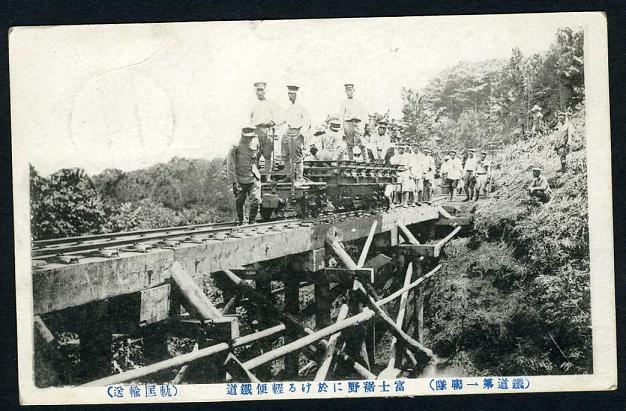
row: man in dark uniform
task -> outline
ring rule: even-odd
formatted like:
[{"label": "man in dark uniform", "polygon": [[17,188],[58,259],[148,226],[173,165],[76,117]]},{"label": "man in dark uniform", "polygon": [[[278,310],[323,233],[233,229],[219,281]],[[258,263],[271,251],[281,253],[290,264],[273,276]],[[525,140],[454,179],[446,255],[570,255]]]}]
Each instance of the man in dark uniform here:
[{"label": "man in dark uniform", "polygon": [[248,223],[254,223],[256,218],[261,199],[261,187],[260,174],[256,163],[259,146],[255,127],[243,127],[239,144],[232,147],[228,156],[228,169],[229,179],[233,187],[233,192],[236,198],[236,211],[238,220],[240,225],[244,225],[244,206],[247,198],[250,205]]}]

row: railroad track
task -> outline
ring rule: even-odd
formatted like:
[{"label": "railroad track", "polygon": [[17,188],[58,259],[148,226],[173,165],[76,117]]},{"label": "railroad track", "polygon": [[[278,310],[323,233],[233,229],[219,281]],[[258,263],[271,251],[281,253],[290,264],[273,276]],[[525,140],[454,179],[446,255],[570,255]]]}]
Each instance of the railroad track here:
[{"label": "railroad track", "polygon": [[[119,251],[144,252],[155,247],[175,247],[181,242],[200,242],[211,239],[224,239],[229,236],[236,236],[240,233],[252,233],[291,225],[308,224],[355,216],[372,212],[377,212],[381,210],[362,210],[325,214],[317,218],[305,219],[283,219],[240,226],[234,221],[217,223],[169,227],[146,230],[130,231],[40,240],[33,241],[31,255],[33,260],[48,261],[61,258],[61,262],[69,263],[76,261],[72,257],[95,255],[114,258]],[[437,205],[445,201],[446,196],[432,198],[432,204]]]},{"label": "railroad track", "polygon": [[122,251],[139,252],[144,252],[154,247],[173,247],[182,242],[200,242],[210,239],[224,239],[228,236],[232,236],[279,228],[290,225],[309,224],[360,215],[368,211],[350,211],[323,215],[314,219],[284,219],[257,223],[240,226],[234,221],[228,222],[160,228],[156,229],[99,234],[33,241],[31,255],[33,260],[45,261],[61,257],[65,263],[73,262],[72,257],[83,256],[93,254],[97,256],[114,257],[116,252]]}]

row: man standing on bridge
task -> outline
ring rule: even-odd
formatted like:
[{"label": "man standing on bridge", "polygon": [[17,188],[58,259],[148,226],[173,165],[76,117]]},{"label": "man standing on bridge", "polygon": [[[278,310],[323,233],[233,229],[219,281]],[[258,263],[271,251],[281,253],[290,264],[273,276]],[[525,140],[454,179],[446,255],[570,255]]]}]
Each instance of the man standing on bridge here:
[{"label": "man standing on bridge", "polygon": [[287,128],[281,140],[281,152],[287,176],[284,181],[291,181],[292,172],[294,176],[294,185],[300,185],[304,182],[303,175],[303,161],[304,137],[303,133],[308,133],[311,126],[310,118],[306,111],[300,104],[296,102],[299,87],[294,85],[287,85],[289,102],[289,106],[285,112],[283,123],[286,123]]},{"label": "man standing on bridge", "polygon": [[360,101],[354,98],[354,84],[350,83],[344,84],[346,97],[340,108],[339,115],[342,121],[347,147],[347,153],[349,161],[353,159],[353,147],[360,147],[362,158],[366,159],[367,155],[364,144],[361,140],[363,133],[361,124],[368,119],[367,113]]},{"label": "man standing on bridge", "polygon": [[233,187],[233,192],[236,198],[236,211],[239,225],[244,225],[244,206],[247,198],[250,205],[248,223],[254,223],[256,218],[261,199],[261,187],[260,174],[256,164],[259,145],[255,127],[243,127],[239,144],[232,147],[228,156],[228,171],[229,179]]},{"label": "man standing on bridge", "polygon": [[262,154],[264,158],[264,171],[270,174],[273,169],[273,162],[274,138],[272,130],[276,123],[276,109],[273,103],[265,97],[266,82],[255,82],[254,85],[257,99],[252,109],[250,116],[250,123],[256,127],[256,131],[260,147],[257,157],[257,164]]}]

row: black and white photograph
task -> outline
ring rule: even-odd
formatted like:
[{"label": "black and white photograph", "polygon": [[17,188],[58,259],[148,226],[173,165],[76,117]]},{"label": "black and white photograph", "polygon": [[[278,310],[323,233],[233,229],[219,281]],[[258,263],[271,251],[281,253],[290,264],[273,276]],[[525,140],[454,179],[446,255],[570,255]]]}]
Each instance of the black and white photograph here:
[{"label": "black and white photograph", "polygon": [[13,27],[9,35],[20,398],[23,404],[129,403],[515,393],[617,389],[606,18],[600,13],[568,13],[39,26]]}]

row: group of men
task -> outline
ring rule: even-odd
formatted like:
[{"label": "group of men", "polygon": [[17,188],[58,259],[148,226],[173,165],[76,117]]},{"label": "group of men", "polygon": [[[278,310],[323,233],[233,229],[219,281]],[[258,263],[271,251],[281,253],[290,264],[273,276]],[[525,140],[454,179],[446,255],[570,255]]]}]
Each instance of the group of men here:
[{"label": "group of men", "polygon": [[272,173],[275,161],[274,156],[274,142],[277,138],[275,134],[276,127],[284,126],[284,131],[280,139],[280,149],[286,177],[283,181],[293,181],[294,185],[300,185],[304,182],[303,173],[303,164],[305,153],[305,140],[318,139],[320,143],[311,143],[316,148],[309,151],[314,154],[318,144],[321,154],[334,158],[354,160],[355,148],[366,161],[368,157],[365,145],[361,139],[363,132],[363,123],[368,115],[362,104],[354,96],[354,84],[345,83],[346,100],[341,104],[338,118],[330,120],[328,130],[318,131],[314,135],[311,131],[311,120],[306,110],[297,100],[299,86],[287,85],[287,94],[289,102],[285,110],[278,110],[272,101],[266,98],[266,82],[254,82],[256,100],[250,114],[250,125],[242,127],[240,142],[232,147],[228,155],[229,178],[236,198],[236,209],[239,222],[243,224],[244,214],[243,208],[247,198],[250,204],[249,221],[255,221],[261,199],[261,175],[259,171],[260,159],[264,158],[264,173]]},{"label": "group of men", "polygon": [[[353,83],[344,83],[346,98],[340,106],[337,116],[329,118],[327,127],[321,127],[313,132],[310,118],[306,110],[297,100],[299,86],[287,85],[288,104],[286,109],[281,111],[266,97],[266,82],[255,82],[256,100],[249,116],[250,125],[243,127],[239,143],[230,150],[228,157],[230,179],[236,199],[237,217],[242,224],[244,216],[243,208],[247,198],[250,204],[249,221],[255,221],[261,199],[261,175],[259,171],[260,159],[264,158],[264,173],[271,174],[274,170],[274,143],[277,138],[276,127],[285,126],[280,141],[280,151],[286,177],[283,181],[293,181],[295,186],[303,184],[303,162],[305,157],[310,160],[351,160],[367,162],[376,160],[403,166],[398,186],[389,193],[399,203],[430,201],[434,188],[436,165],[430,149],[415,143],[393,143],[388,131],[389,124],[384,120],[378,121],[376,132],[370,134],[365,132],[365,123],[369,116],[363,105],[355,96],[355,88]],[[444,183],[448,187],[452,201],[457,190],[463,190],[467,196],[464,201],[477,200],[482,192],[488,193],[491,169],[486,152],[482,152],[479,159],[475,158],[475,150],[470,149],[464,165],[454,149],[444,157],[440,172]],[[563,173],[566,169],[566,155],[571,128],[564,113],[559,113],[557,140],[554,147],[560,157]],[[536,180],[538,189],[530,190],[534,195],[538,192],[546,192],[544,181]],[[304,151],[308,145],[308,154]]]}]

